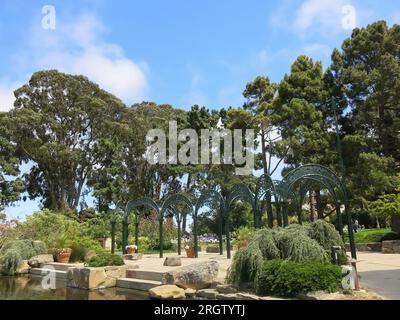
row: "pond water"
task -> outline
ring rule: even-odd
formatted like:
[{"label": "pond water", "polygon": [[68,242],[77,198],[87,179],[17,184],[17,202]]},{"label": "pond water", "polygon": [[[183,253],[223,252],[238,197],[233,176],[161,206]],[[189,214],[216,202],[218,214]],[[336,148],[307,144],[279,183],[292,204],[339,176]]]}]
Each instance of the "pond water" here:
[{"label": "pond water", "polygon": [[9,276],[0,276],[0,300],[144,300],[149,299],[147,292],[133,290],[120,288],[110,288],[102,290],[90,291],[71,288],[67,288],[64,281],[58,282],[57,281],[55,289],[45,289],[42,285],[42,277],[26,276],[11,277]]}]

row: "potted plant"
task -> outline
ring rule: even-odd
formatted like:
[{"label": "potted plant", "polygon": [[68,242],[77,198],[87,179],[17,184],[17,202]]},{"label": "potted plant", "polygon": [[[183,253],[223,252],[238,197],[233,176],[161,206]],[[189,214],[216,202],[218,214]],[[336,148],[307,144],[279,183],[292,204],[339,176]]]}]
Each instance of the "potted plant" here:
[{"label": "potted plant", "polygon": [[63,263],[69,263],[70,258],[72,250],[71,248],[68,248],[67,243],[67,238],[65,235],[61,235],[57,240],[56,244],[56,248],[54,252],[55,260],[56,262]]},{"label": "potted plant", "polygon": [[73,249],[67,248],[59,248],[61,249],[56,249],[55,252],[56,261],[60,263],[69,263],[70,258],[72,250]]},{"label": "potted plant", "polygon": [[126,253],[129,254],[133,254],[137,252],[137,246],[135,245],[128,245],[124,248],[126,249]]},{"label": "potted plant", "polygon": [[185,243],[185,247],[184,247],[186,254],[188,258],[194,258],[195,256],[194,243],[192,241],[188,241]]}]

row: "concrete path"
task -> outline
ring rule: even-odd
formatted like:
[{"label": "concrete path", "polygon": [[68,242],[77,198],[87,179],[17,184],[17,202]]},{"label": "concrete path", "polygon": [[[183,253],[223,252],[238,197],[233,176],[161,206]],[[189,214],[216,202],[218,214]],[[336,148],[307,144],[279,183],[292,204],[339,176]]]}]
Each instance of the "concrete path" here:
[{"label": "concrete path", "polygon": [[361,252],[357,252],[357,270],[359,274],[361,287],[374,291],[382,296],[383,298],[393,300],[400,300],[400,254],[365,253]]}]

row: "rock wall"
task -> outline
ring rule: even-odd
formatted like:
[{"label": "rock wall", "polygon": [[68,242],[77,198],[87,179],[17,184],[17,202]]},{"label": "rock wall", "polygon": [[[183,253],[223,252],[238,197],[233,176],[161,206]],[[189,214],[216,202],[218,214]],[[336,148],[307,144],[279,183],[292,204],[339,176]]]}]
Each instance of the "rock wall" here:
[{"label": "rock wall", "polygon": [[390,241],[383,241],[382,244],[382,253],[395,253],[400,254],[400,240],[392,240]]}]

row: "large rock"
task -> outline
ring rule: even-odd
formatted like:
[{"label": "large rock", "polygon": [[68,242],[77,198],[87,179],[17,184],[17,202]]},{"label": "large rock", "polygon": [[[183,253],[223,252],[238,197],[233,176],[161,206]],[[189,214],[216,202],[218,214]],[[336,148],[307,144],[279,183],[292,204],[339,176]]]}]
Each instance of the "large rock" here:
[{"label": "large rock", "polygon": [[122,278],[126,276],[128,266],[124,265],[122,266],[118,266],[96,267],[72,267],[68,269],[67,278],[67,286],[77,288],[90,290],[108,288],[116,286],[116,282],[118,278]]},{"label": "large rock", "polygon": [[382,253],[400,253],[400,240],[392,240],[390,241],[382,241]]},{"label": "large rock", "polygon": [[185,289],[188,288],[192,288],[197,290],[202,289],[209,287],[212,283],[217,277],[218,273],[219,265],[217,261],[208,261],[204,262],[198,263],[183,267],[164,273],[162,280],[162,284],[174,284]]},{"label": "large rock", "polygon": [[30,267],[27,260],[23,260],[17,268],[16,271],[17,274],[25,274],[29,273]]},{"label": "large rock", "polygon": [[179,257],[166,257],[164,262],[163,265],[166,266],[180,266],[182,265],[181,260],[181,258]]},{"label": "large rock", "polygon": [[115,287],[117,279],[126,277],[126,275],[128,267],[127,265],[122,265],[124,266],[112,266],[104,267],[104,268],[106,275],[106,280],[103,286],[107,288],[110,287]]},{"label": "large rock", "polygon": [[88,267],[73,267],[69,269],[67,275],[67,286],[70,287],[84,289],[95,289],[103,286],[106,280],[106,273],[103,267],[92,268]]},{"label": "large rock", "polygon": [[28,265],[33,268],[40,268],[41,264],[53,263],[54,261],[53,255],[51,254],[42,254],[44,255],[39,255],[35,256],[28,260]]},{"label": "large rock", "polygon": [[162,285],[153,288],[149,290],[149,293],[150,297],[158,299],[184,299],[185,297],[185,290],[175,285]]},{"label": "large rock", "polygon": [[193,298],[195,296],[196,292],[197,291],[191,288],[187,288],[186,290],[185,288],[185,296],[188,298]]},{"label": "large rock", "polygon": [[210,299],[216,299],[216,297],[219,293],[214,289],[201,289],[203,290],[199,290],[196,292],[196,296],[201,298]]},{"label": "large rock", "polygon": [[232,294],[237,292],[237,289],[229,285],[224,284],[220,284],[216,286],[216,290],[220,293],[223,294]]},{"label": "large rock", "polygon": [[220,251],[219,247],[215,246],[207,246],[206,249],[206,253],[219,253]]}]

